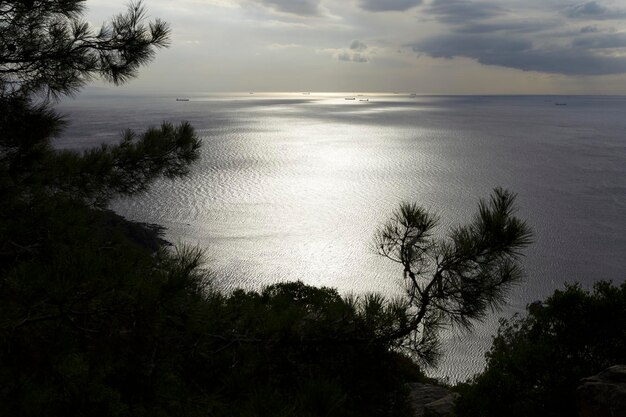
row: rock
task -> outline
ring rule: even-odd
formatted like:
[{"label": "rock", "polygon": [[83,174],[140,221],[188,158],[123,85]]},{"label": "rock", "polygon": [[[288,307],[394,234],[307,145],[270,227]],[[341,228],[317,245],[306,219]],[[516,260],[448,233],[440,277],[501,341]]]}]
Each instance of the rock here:
[{"label": "rock", "polygon": [[579,417],[626,417],[626,365],[617,365],[609,368],[594,376],[581,380],[581,384],[577,389]]},{"label": "rock", "polygon": [[459,393],[450,393],[450,394],[438,400],[429,403],[424,406],[424,412],[426,416],[440,417],[444,417],[451,416],[454,410],[454,405],[459,396]]},{"label": "rock", "polygon": [[410,401],[415,413],[414,414],[415,417],[434,416],[439,416],[443,417],[451,415],[454,406],[454,402],[459,395],[447,389],[436,385],[417,383],[408,384]]}]

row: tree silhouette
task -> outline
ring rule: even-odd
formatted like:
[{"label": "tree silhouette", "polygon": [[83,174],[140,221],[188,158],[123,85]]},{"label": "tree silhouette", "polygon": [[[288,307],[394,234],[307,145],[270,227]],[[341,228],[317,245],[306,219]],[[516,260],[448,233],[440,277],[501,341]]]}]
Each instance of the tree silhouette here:
[{"label": "tree silhouette", "polygon": [[168,46],[170,30],[166,24],[158,19],[145,24],[145,9],[140,2],[130,4],[126,13],[118,15],[95,32],[81,17],[84,10],[84,0],[16,0],[0,2],[0,97],[14,95],[27,96],[40,93],[57,98],[62,95],[73,94],[96,74],[116,84],[122,83],[136,76],[140,66],[149,62],[154,56],[154,48]]},{"label": "tree silhouette", "polygon": [[515,194],[501,188],[496,188],[488,201],[480,200],[478,207],[478,212],[470,224],[452,229],[447,237],[440,239],[434,235],[438,219],[417,204],[403,203],[393,214],[390,220],[379,229],[375,236],[375,244],[379,254],[402,265],[407,296],[406,303],[407,318],[397,326],[390,329],[384,337],[412,350],[427,364],[435,364],[440,352],[439,333],[441,327],[450,324],[470,328],[473,321],[483,318],[488,310],[501,306],[510,287],[521,279],[522,271],[519,261],[520,251],[531,242],[532,232],[527,224],[515,216]]},{"label": "tree silhouette", "polygon": [[144,6],[140,3],[131,3],[126,13],[117,16],[96,31],[80,18],[84,8],[84,0],[17,0],[0,2],[0,167],[2,194],[30,198],[36,195],[62,195],[104,208],[115,194],[126,195],[144,191],[153,180],[160,176],[171,178],[186,175],[190,163],[197,158],[200,144],[191,126],[185,122],[176,128],[167,122],[140,135],[127,130],[118,145],[106,145],[80,153],[73,151],[54,151],[50,140],[62,131],[65,120],[50,109],[50,102],[75,93],[88,81],[97,76],[118,85],[137,75],[138,68],[154,57],[155,49],[169,45],[169,29],[167,24],[159,20],[146,23]]},{"label": "tree silhouette", "polygon": [[54,150],[52,139],[61,132],[65,121],[50,108],[52,102],[75,92],[97,75],[117,85],[130,79],[169,39],[167,25],[160,21],[146,22],[143,6],[137,3],[95,32],[81,18],[84,0],[0,0],[0,416],[89,416],[378,415],[406,415],[401,388],[407,377],[423,377],[393,348],[412,347],[429,364],[435,360],[439,326],[453,322],[466,326],[502,301],[507,288],[520,277],[519,250],[529,243],[530,231],[514,214],[514,194],[497,188],[489,202],[481,202],[475,221],[452,231],[446,239],[435,239],[436,219],[417,206],[406,203],[377,234],[379,253],[402,264],[407,285],[407,299],[388,301],[383,296],[341,297],[335,290],[310,288],[301,283],[277,284],[260,292],[239,290],[227,295],[207,287],[210,277],[200,267],[202,256],[198,250],[166,251],[154,232],[105,210],[112,197],[143,192],[157,177],[183,177],[197,156],[200,144],[190,124],[165,124],[142,133],[124,132],[119,144],[96,147],[83,152]]},{"label": "tree silhouette", "polygon": [[181,390],[181,403],[191,403],[184,395],[192,395],[169,377],[174,371],[165,363],[177,350],[165,352],[156,372],[149,366],[154,360],[150,346],[154,340],[170,341],[161,331],[165,305],[180,303],[189,305],[202,299],[202,275],[197,268],[200,259],[194,251],[166,252],[155,230],[131,223],[105,209],[112,197],[143,192],[158,177],[176,178],[187,174],[190,163],[198,157],[199,141],[188,122],[177,126],[167,123],[140,134],[129,131],[123,133],[119,145],[104,145],[81,152],[55,149],[51,141],[61,133],[66,121],[51,108],[54,101],[75,93],[87,82],[97,76],[116,84],[128,81],[155,54],[155,49],[169,44],[169,28],[161,21],[146,22],[144,6],[137,2],[95,32],[81,18],[85,1],[71,0],[1,0],[0,5],[0,381],[0,415],[28,416],[45,415],[80,415],[107,416],[174,415],[175,402],[155,399],[157,391]]}]

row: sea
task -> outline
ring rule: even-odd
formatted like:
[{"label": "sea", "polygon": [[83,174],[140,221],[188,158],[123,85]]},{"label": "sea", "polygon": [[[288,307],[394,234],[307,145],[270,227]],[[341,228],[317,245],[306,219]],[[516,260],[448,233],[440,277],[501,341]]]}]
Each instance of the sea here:
[{"label": "sea", "polygon": [[452,328],[442,332],[445,355],[437,367],[427,370],[430,375],[452,383],[465,380],[481,370],[499,319],[525,313],[525,306],[573,282],[590,289],[596,280],[626,281],[626,96],[425,96],[413,94],[333,93],[197,93],[181,96],[164,94],[134,95],[95,90],[57,104],[57,110],[67,116],[70,125],[54,143],[57,148],[83,150],[104,143],[116,143],[126,128],[140,132],[164,122],[190,121],[202,141],[201,156],[185,179],[159,180],[145,194],[113,200],[111,208],[128,219],[163,225],[167,241],[202,247],[214,285],[227,291],[237,288],[258,289],[273,283],[299,280],[311,285],[334,287],[344,294],[376,292],[392,297],[402,293],[402,267],[378,255],[372,243],[375,232],[402,202],[416,202],[440,217],[437,235],[443,240],[450,229],[471,220],[480,198],[486,198],[497,185],[517,193],[518,213],[534,229],[534,242],[522,257],[526,279],[513,289],[503,310],[493,311],[470,332]]}]

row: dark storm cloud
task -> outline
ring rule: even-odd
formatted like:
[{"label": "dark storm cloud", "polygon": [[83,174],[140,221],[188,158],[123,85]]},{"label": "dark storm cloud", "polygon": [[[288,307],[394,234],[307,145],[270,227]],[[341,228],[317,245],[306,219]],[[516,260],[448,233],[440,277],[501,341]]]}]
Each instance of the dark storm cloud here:
[{"label": "dark storm cloud", "polygon": [[506,10],[496,4],[485,2],[476,2],[460,0],[434,0],[425,12],[436,16],[439,21],[446,23],[463,23],[469,21],[490,18],[502,15]]},{"label": "dark storm cloud", "polygon": [[[548,17],[541,20],[523,19],[523,14],[512,10],[505,9],[490,1],[433,0],[429,7],[425,7],[425,12],[436,17],[441,22],[449,25],[447,34],[423,39],[410,45],[415,52],[425,54],[435,58],[446,58],[463,57],[473,59],[482,64],[506,67],[522,70],[569,75],[601,75],[626,73],[626,57],[610,56],[602,51],[611,48],[626,48],[626,34],[601,32],[596,26],[586,26],[578,31],[567,34],[554,29],[560,27],[558,16]],[[622,12],[608,8],[594,1],[571,6],[565,10],[568,18],[595,20],[617,18]]]},{"label": "dark storm cloud", "polygon": [[566,47],[559,49],[544,49],[536,48],[531,41],[513,37],[472,35],[447,35],[438,37],[429,38],[411,45],[414,51],[426,54],[436,58],[446,58],[461,57],[472,58],[485,65],[493,65],[512,68],[527,71],[535,71],[571,75],[601,75],[626,73],[626,58],[622,58],[596,55],[587,49],[582,48]]},{"label": "dark storm cloud", "polygon": [[448,35],[428,38],[412,45],[413,51],[426,53],[432,57],[441,58],[452,58],[461,56],[479,59],[481,61],[491,60],[503,54],[517,54],[531,49],[533,44],[529,41],[521,40],[508,37],[496,37],[476,35],[469,36],[452,34],[454,35]]},{"label": "dark storm cloud", "polygon": [[525,21],[519,22],[484,23],[470,23],[456,27],[454,31],[458,33],[473,34],[488,34],[496,32],[519,33],[531,33],[540,31],[551,28],[554,24],[553,22],[537,22]]},{"label": "dark storm cloud", "polygon": [[597,49],[620,48],[626,48],[626,33],[617,33],[615,34],[610,34],[579,38],[574,41],[573,44],[576,47],[590,49]]},{"label": "dark storm cloud", "polygon": [[393,11],[404,11],[416,6],[422,4],[422,0],[361,0],[359,4],[361,8],[365,10],[374,12]]},{"label": "dark storm cloud", "polygon": [[580,19],[598,20],[617,19],[622,19],[626,18],[626,10],[622,9],[611,9],[595,1],[592,1],[568,7],[566,10],[566,15],[571,18]]},{"label": "dark storm cloud", "polygon": [[320,14],[319,5],[321,0],[256,0],[256,1],[277,11],[298,15],[307,16],[315,16]]}]

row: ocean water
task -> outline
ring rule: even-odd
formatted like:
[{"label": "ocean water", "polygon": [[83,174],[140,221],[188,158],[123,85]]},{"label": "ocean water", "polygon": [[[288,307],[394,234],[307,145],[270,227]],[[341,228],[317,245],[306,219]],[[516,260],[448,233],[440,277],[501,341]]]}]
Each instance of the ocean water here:
[{"label": "ocean water", "polygon": [[621,282],[626,280],[626,97],[599,96],[412,96],[401,94],[365,94],[346,101],[347,94],[245,94],[194,94],[182,103],[171,96],[142,96],[87,94],[60,104],[57,109],[68,115],[71,125],[55,143],[60,148],[83,149],[103,142],[116,143],[123,128],[141,130],[165,121],[191,121],[202,140],[201,158],[186,179],[158,181],[145,195],[115,201],[111,208],[130,219],[165,225],[167,240],[198,245],[206,250],[208,267],[213,273],[216,285],[226,288],[258,288],[271,283],[296,280],[337,288],[343,293],[381,292],[391,296],[401,291],[402,267],[377,255],[371,244],[375,231],[402,201],[417,202],[441,216],[439,234],[472,218],[479,197],[485,197],[498,185],[518,193],[519,214],[534,228],[535,240],[523,259],[527,279],[513,290],[505,309],[493,313],[470,334],[449,330],[443,334],[446,354],[438,368],[429,371],[434,376],[456,381],[465,379],[484,367],[484,354],[497,327],[497,319],[522,311],[529,302],[544,298],[567,282],[579,282],[588,289],[599,278]]}]

